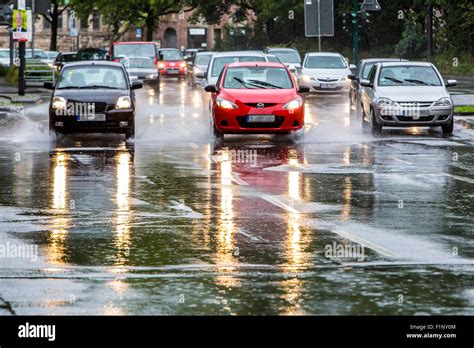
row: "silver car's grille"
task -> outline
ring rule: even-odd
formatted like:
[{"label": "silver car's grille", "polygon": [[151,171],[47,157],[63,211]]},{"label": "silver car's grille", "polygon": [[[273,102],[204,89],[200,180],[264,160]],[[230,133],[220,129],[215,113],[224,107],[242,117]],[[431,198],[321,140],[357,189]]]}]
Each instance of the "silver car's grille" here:
[{"label": "silver car's grille", "polygon": [[339,80],[338,78],[318,78],[318,81],[325,82],[335,82]]},{"label": "silver car's grille", "polygon": [[399,106],[405,108],[429,108],[434,103],[432,102],[398,102]]}]

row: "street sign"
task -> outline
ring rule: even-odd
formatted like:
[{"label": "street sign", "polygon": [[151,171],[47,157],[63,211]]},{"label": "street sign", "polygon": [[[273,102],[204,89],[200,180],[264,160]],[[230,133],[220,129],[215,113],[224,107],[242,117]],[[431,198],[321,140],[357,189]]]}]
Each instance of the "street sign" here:
[{"label": "street sign", "polygon": [[18,0],[18,10],[25,10],[26,8],[25,0]]},{"label": "street sign", "polygon": [[333,0],[305,0],[305,33],[306,37],[334,36],[334,7]]},{"label": "street sign", "polygon": [[378,0],[364,0],[364,2],[361,7],[361,10],[364,11],[381,11],[381,7],[378,3]]},{"label": "street sign", "polygon": [[136,38],[141,38],[142,36],[142,28],[136,28],[135,31]]},{"label": "street sign", "polygon": [[29,8],[33,8],[33,1],[35,1],[35,6],[34,6],[36,15],[37,14],[43,13],[47,13],[51,8],[51,0],[26,0],[26,7]]}]

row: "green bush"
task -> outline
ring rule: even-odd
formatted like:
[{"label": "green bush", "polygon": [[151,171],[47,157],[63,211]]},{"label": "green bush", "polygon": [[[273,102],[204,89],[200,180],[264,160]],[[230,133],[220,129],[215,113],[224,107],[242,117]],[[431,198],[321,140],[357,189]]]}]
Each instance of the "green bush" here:
[{"label": "green bush", "polygon": [[0,76],[2,77],[6,76],[7,73],[9,68],[0,64]]},{"label": "green bush", "polygon": [[397,45],[396,50],[397,55],[403,58],[412,60],[420,58],[424,56],[426,52],[426,37],[423,32],[421,24],[413,21],[408,21],[406,25],[405,29],[402,35],[402,38]]},{"label": "green bush", "polygon": [[10,84],[13,85],[19,84],[18,83],[18,67],[14,65],[15,66],[10,67],[7,72],[5,76],[5,81]]}]

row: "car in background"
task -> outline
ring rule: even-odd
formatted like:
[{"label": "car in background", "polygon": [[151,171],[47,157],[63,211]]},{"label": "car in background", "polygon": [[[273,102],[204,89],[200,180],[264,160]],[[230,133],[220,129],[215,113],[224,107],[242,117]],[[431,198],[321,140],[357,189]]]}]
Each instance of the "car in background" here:
[{"label": "car in background", "polygon": [[375,64],[381,62],[391,62],[408,61],[406,60],[397,59],[391,58],[372,58],[370,59],[364,59],[360,61],[354,74],[350,74],[348,77],[350,81],[351,79],[349,95],[350,105],[350,110],[351,114],[360,115],[361,106],[360,97],[361,90],[360,81],[363,79],[367,79],[370,71]]},{"label": "car in background", "polygon": [[0,65],[7,67],[11,66],[10,65],[10,49],[0,49]]},{"label": "car in background", "polygon": [[80,61],[88,61],[105,60],[109,60],[109,56],[108,51],[103,49],[97,48],[82,48],[77,51],[77,60]]},{"label": "car in background", "polygon": [[54,61],[58,55],[60,53],[56,51],[46,51],[47,56],[48,54],[49,59],[53,60]]},{"label": "car in background", "polygon": [[337,53],[319,52],[321,53],[307,53],[304,59],[299,80],[301,84],[309,86],[312,93],[323,95],[348,96],[350,88],[350,81],[347,76],[351,75],[351,68],[355,68],[355,66],[350,66],[345,58],[341,54]]},{"label": "car in background", "polygon": [[126,69],[129,75],[132,80],[136,79],[140,81],[145,85],[150,87],[158,91],[160,87],[160,77],[158,67],[153,63],[153,59],[149,57],[128,57],[123,59],[122,63]]},{"label": "car in background", "polygon": [[154,64],[158,64],[158,58],[156,44],[155,42],[150,42],[137,41],[133,42],[113,42],[110,51],[110,59],[118,63],[122,57],[149,57],[153,59]]},{"label": "car in background", "polygon": [[264,52],[277,56],[282,63],[288,66],[291,73],[296,76],[301,68],[301,63],[302,61],[301,56],[297,50],[293,48],[267,48]]},{"label": "car in background", "polygon": [[72,62],[77,61],[77,52],[60,52],[53,63],[55,71],[58,73],[63,69],[64,64]]},{"label": "car in background", "polygon": [[202,78],[197,77],[197,74],[202,74],[206,72],[212,57],[216,52],[202,51],[204,52],[197,52],[193,59],[187,64],[188,70],[189,85],[194,88],[202,82]]},{"label": "car in background", "polygon": [[127,139],[135,136],[135,95],[134,90],[142,87],[142,83],[138,81],[130,82],[126,71],[122,64],[114,62],[102,61],[83,61],[70,63],[64,66],[56,84],[49,82],[44,84],[45,88],[53,90],[49,107],[49,129],[52,134],[83,133],[124,133]]},{"label": "car in background", "polygon": [[275,63],[279,63],[282,64],[282,61],[276,56],[272,54],[266,54],[267,60],[269,62]]},{"label": "car in background", "polygon": [[304,123],[304,101],[300,93],[308,92],[310,88],[302,86],[299,88],[287,67],[279,63],[255,62],[238,62],[225,65],[216,84],[210,84],[205,87],[205,91],[211,93],[211,125],[212,133],[217,140],[222,139],[225,134],[252,133],[283,133],[287,134],[296,132],[303,129]]},{"label": "car in background", "polygon": [[[228,52],[220,52],[213,55],[206,72],[200,72],[196,74],[196,77],[201,79],[201,87],[203,88],[208,85],[216,85],[219,77],[226,64],[238,62],[268,62],[268,59],[262,51],[232,51]],[[210,106],[209,93],[202,93],[202,105],[205,112]]]},{"label": "car in background", "polygon": [[446,88],[457,85],[457,80],[449,80],[445,82],[437,69],[433,64],[425,62],[388,62],[386,63],[378,63],[372,67],[367,79],[363,79],[359,82],[363,88],[361,93],[362,111],[362,124],[364,128],[369,125],[373,134],[381,134],[383,126],[392,127],[441,127],[444,134],[449,136],[453,131],[453,121],[454,107],[453,102]]},{"label": "car in background", "polygon": [[207,49],[201,48],[188,48],[183,51],[183,55],[185,60],[187,61],[191,61],[195,56],[198,52],[203,52],[207,51]]},{"label": "car in background", "polygon": [[25,59],[28,60],[33,60],[31,59],[39,60],[43,63],[46,64],[52,68],[54,63],[54,60],[49,57],[45,50],[39,49],[35,49],[34,52],[34,57],[33,55],[33,51],[30,49],[26,49],[25,54]]},{"label": "car in background", "polygon": [[187,74],[187,66],[186,62],[178,49],[170,48],[163,48],[158,50],[158,68],[161,76],[164,77],[180,78],[182,79],[186,78]]}]

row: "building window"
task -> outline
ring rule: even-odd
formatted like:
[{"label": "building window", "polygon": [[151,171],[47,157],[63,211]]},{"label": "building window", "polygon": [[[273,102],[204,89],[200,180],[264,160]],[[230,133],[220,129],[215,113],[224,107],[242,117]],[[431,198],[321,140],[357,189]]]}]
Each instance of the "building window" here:
[{"label": "building window", "polygon": [[63,13],[62,13],[58,15],[58,29],[61,30],[63,29]]},{"label": "building window", "polygon": [[100,14],[96,11],[94,11],[92,21],[93,26],[93,30],[100,30]]}]

